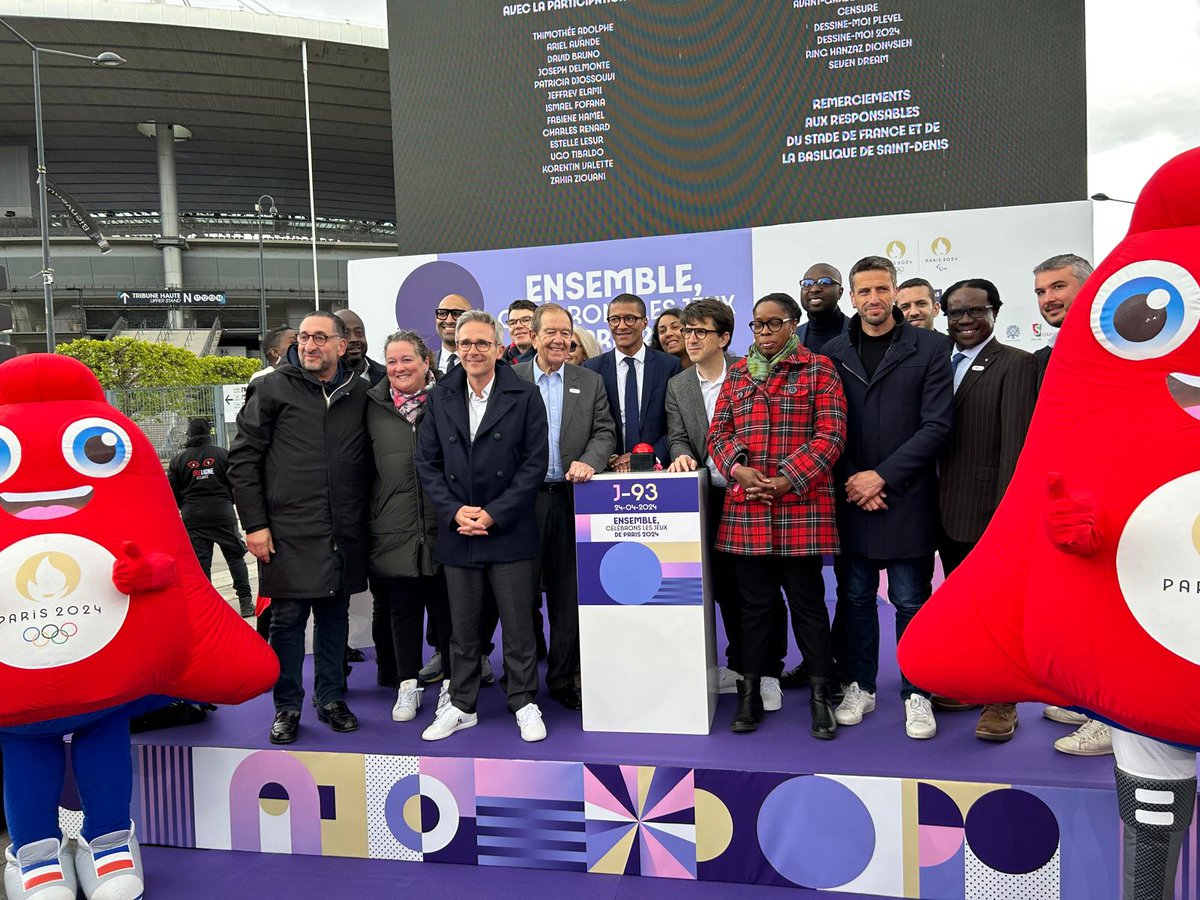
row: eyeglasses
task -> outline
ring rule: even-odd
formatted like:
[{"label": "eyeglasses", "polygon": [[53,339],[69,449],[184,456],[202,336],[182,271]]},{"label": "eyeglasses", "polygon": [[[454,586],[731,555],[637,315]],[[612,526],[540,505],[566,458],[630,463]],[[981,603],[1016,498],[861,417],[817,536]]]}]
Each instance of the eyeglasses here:
[{"label": "eyeglasses", "polygon": [[686,326],[681,329],[681,333],[684,338],[694,336],[703,341],[710,335],[721,334],[718,330],[701,327]]},{"label": "eyeglasses", "polygon": [[515,325],[520,326],[529,326],[532,322],[533,318],[530,314],[530,316],[515,318],[509,317],[508,322],[510,327]]},{"label": "eyeglasses", "polygon": [[441,308],[435,309],[435,318],[439,321],[443,321],[448,318],[456,320],[468,310]]},{"label": "eyeglasses", "polygon": [[467,341],[459,340],[456,345],[459,353],[465,353],[474,350],[480,352],[486,353],[492,350],[496,345],[494,341],[481,340]]},{"label": "eyeglasses", "polygon": [[765,321],[755,320],[748,323],[748,326],[753,333],[757,334],[765,330],[769,333],[775,333],[779,331],[785,323],[795,321],[795,317],[783,318],[776,317]]},{"label": "eyeglasses", "polygon": [[989,306],[976,306],[968,308],[950,309],[946,311],[947,318],[952,321],[956,321],[961,319],[966,316],[973,320],[983,320],[993,309]]},{"label": "eyeglasses", "polygon": [[623,324],[629,327],[633,327],[646,320],[644,316],[632,315],[612,315],[607,318],[607,323],[611,328],[615,328],[619,325]]},{"label": "eyeglasses", "polygon": [[306,334],[302,332],[297,335],[297,343],[302,345],[310,341],[318,347],[324,346],[331,336],[323,333]]},{"label": "eyeglasses", "polygon": [[799,284],[806,289],[814,286],[827,287],[840,284],[841,283],[829,277],[822,277],[815,279],[802,279]]}]

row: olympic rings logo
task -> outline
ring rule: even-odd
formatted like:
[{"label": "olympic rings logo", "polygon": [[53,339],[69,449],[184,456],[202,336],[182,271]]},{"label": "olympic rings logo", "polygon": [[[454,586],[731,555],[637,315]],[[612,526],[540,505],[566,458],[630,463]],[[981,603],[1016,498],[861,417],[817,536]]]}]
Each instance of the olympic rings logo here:
[{"label": "olympic rings logo", "polygon": [[61,625],[47,624],[39,628],[31,626],[25,629],[22,636],[25,642],[39,648],[45,647],[51,644],[58,645],[64,644],[78,633],[79,629],[76,623],[68,621]]}]

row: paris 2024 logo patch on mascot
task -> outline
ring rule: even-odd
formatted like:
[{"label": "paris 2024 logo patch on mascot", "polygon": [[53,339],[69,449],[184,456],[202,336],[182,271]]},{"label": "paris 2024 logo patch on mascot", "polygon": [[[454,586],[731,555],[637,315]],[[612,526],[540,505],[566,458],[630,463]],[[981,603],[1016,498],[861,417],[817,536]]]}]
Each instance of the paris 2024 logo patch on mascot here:
[{"label": "paris 2024 logo patch on mascot", "polygon": [[[94,900],[142,896],[141,856],[129,817],[132,776],[128,719],[143,698],[159,696],[227,704],[239,703],[270,689],[279,675],[275,654],[213,588],[199,567],[154,448],[133,422],[109,405],[95,376],[77,360],[36,353],[0,365],[0,684],[0,745],[3,749],[5,800],[12,845],[6,853],[5,888],[8,898],[75,898],[77,888]],[[85,815],[82,835],[72,855],[58,830],[57,806],[63,780],[64,734],[72,734],[72,759]]]},{"label": "paris 2024 logo patch on mascot", "polygon": [[1112,723],[1118,797],[1124,828],[1125,897],[1171,897],[1180,846],[1196,807],[1195,749],[1200,743],[1200,532],[1200,148],[1173,158],[1152,177],[1137,200],[1128,234],[1095,271],[1074,301],[1056,342],[1025,446],[1009,488],[982,541],[912,621],[899,647],[901,667],[913,682],[926,689],[971,702],[1037,700],[1078,710]]}]

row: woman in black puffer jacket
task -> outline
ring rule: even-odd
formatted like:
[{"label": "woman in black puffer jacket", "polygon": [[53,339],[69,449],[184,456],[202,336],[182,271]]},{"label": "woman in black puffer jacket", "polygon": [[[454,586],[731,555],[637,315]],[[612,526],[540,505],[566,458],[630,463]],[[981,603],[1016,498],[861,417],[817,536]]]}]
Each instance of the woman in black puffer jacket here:
[{"label": "woman in black puffer jacket", "polygon": [[[423,611],[427,608],[439,641],[442,660],[449,663],[450,616],[444,576],[432,553],[437,533],[436,514],[420,487],[415,466],[415,451],[427,390],[435,382],[427,347],[417,332],[402,330],[388,337],[385,347],[387,378],[370,389],[367,422],[373,449],[376,473],[370,508],[370,572],[381,588],[395,649],[395,667],[399,688],[392,716],[397,723],[412,720],[421,704],[421,690],[416,679],[421,665]],[[387,627],[387,622],[375,621],[373,628]],[[448,672],[442,688],[449,684]]]}]

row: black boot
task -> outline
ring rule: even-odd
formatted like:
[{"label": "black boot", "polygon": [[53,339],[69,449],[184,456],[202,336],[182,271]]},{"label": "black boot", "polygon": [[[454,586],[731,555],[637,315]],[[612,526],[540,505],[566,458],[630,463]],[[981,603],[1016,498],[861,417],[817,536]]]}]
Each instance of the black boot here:
[{"label": "black boot", "polygon": [[755,731],[764,716],[762,700],[759,689],[760,679],[758,675],[744,674],[741,680],[737,682],[738,698],[738,705],[730,726],[731,731],[738,733],[745,733]]},{"label": "black boot", "polygon": [[833,713],[832,695],[826,678],[810,677],[810,708],[812,720],[811,733],[813,737],[824,740],[830,740],[835,737],[837,728]]}]

